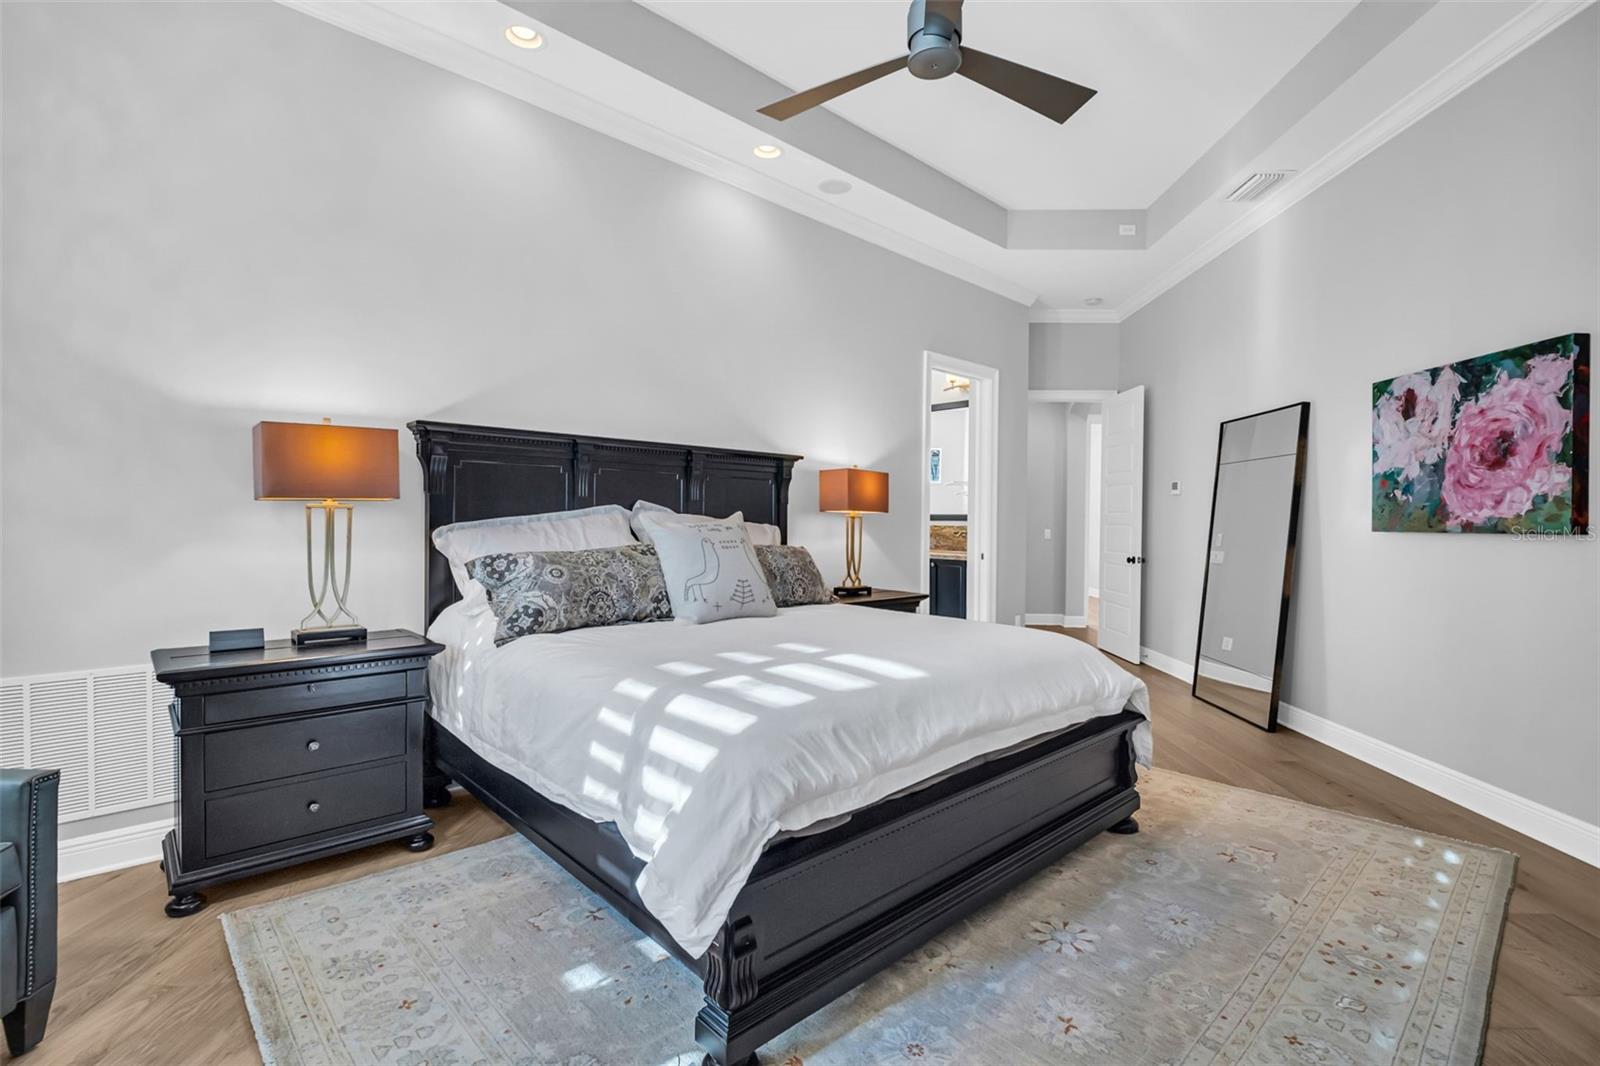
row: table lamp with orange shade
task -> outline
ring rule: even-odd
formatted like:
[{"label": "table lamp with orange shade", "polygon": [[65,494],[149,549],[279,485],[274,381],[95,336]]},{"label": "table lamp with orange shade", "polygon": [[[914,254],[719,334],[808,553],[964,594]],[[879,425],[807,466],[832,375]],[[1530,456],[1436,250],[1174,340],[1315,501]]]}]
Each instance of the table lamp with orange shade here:
[{"label": "table lamp with orange shade", "polygon": [[[305,501],[307,578],[312,609],[290,635],[296,646],[364,640],[368,633],[347,605],[352,551],[353,502],[392,500],[399,498],[398,434],[394,429],[337,426],[324,419],[322,424],[260,422],[253,429],[255,499]],[[342,510],[346,518],[345,555],[342,581],[335,560],[336,514]],[[313,512],[321,510],[323,551],[320,586],[314,566]]]},{"label": "table lamp with orange shade", "polygon": [[842,597],[869,595],[873,589],[861,581],[860,568],[863,541],[861,519],[864,513],[888,513],[888,473],[851,467],[819,471],[819,510],[846,515],[846,560],[844,582],[833,590],[835,594]]}]

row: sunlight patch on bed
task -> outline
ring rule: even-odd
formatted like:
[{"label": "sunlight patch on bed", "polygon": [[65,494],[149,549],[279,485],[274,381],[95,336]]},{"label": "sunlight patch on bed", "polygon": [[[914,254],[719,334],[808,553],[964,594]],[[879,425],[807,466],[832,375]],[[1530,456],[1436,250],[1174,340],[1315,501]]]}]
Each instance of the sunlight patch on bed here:
[{"label": "sunlight patch on bed", "polygon": [[819,654],[826,650],[825,648],[809,644],[797,642],[784,642],[773,645],[779,649],[806,654]]},{"label": "sunlight patch on bed", "polygon": [[622,754],[596,742],[591,742],[588,751],[591,758],[602,765],[620,774],[623,770],[624,758]]},{"label": "sunlight patch on bed", "polygon": [[815,696],[787,686],[761,681],[747,675],[738,675],[705,682],[707,687],[728,690],[743,698],[769,707],[780,708],[795,706],[813,700]]},{"label": "sunlight patch on bed", "polygon": [[634,720],[632,716],[623,714],[608,707],[601,707],[597,714],[597,722],[625,736],[632,736]]},{"label": "sunlight patch on bed", "polygon": [[663,816],[642,807],[636,813],[634,824],[635,831],[642,837],[649,841],[653,848],[658,847],[663,837],[663,832],[665,825]]},{"label": "sunlight patch on bed", "polygon": [[919,668],[894,661],[871,656],[853,653],[842,653],[825,657],[827,661],[844,666],[848,666],[891,679],[900,680],[908,680],[927,677],[927,672]]},{"label": "sunlight patch on bed", "polygon": [[658,690],[655,686],[630,678],[626,678],[616,684],[612,690],[616,693],[642,702],[647,700]]},{"label": "sunlight patch on bed", "polygon": [[755,715],[691,694],[680,694],[665,704],[665,712],[669,715],[701,725],[727,735],[738,735],[758,720]]},{"label": "sunlight patch on bed", "polygon": [[618,791],[586,775],[582,784],[582,791],[584,795],[608,805],[613,808],[620,808],[620,796]]},{"label": "sunlight patch on bed", "polygon": [[691,786],[649,766],[642,768],[640,783],[645,793],[654,799],[669,804],[674,811],[681,809],[693,791]]},{"label": "sunlight patch on bed", "polygon": [[755,653],[739,651],[717,653],[718,657],[726,659],[743,664],[750,665],[772,661],[772,657]]},{"label": "sunlight patch on bed", "polygon": [[851,674],[810,663],[791,663],[767,668],[767,672],[777,674],[791,680],[802,682],[830,691],[852,691],[874,687],[876,682]]},{"label": "sunlight patch on bed", "polygon": [[657,665],[659,670],[679,676],[688,677],[713,672],[713,668],[698,664],[680,661],[673,661]]},{"label": "sunlight patch on bed", "polygon": [[703,771],[714,759],[718,752],[717,748],[658,725],[652,731],[647,746],[653,752],[697,772]]}]

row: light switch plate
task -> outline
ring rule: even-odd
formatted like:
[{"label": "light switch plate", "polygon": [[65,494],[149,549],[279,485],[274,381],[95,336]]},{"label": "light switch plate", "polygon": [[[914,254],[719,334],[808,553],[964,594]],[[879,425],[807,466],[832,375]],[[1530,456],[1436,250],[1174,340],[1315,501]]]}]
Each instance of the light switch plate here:
[{"label": "light switch plate", "polygon": [[1224,562],[1225,554],[1223,550],[1218,549],[1211,551],[1211,566],[1220,565]]},{"label": "light switch plate", "polygon": [[1221,649],[1224,651],[1229,651],[1233,650],[1233,638],[1229,637],[1223,637],[1221,640]]},{"label": "light switch plate", "polygon": [[1181,495],[1181,482],[1175,480],[1170,482],[1169,493],[1172,495]]}]

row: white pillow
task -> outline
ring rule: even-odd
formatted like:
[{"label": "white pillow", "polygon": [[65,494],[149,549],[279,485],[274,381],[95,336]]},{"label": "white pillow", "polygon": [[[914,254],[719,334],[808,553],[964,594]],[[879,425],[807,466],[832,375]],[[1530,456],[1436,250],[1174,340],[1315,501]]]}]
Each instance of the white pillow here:
[{"label": "white pillow", "polygon": [[[679,513],[668,507],[639,499],[634,505],[629,522],[636,537],[644,543],[651,543],[650,534],[640,519],[647,514],[663,520],[699,520],[708,516]],[[752,544],[769,544],[774,545],[782,543],[781,532],[776,525],[748,522],[744,522],[742,511],[737,511],[722,521],[743,522]]]},{"label": "white pillow", "polygon": [[765,617],[777,614],[776,604],[742,521],[735,521],[646,513],[640,517],[651,537],[661,565],[674,618],[691,623],[703,623],[741,617]]},{"label": "white pillow", "polygon": [[617,505],[604,505],[585,509],[456,523],[439,527],[432,532],[432,543],[449,561],[453,578],[470,610],[489,608],[487,593],[482,585],[468,575],[465,565],[473,559],[492,554],[533,551],[576,550],[625,546],[636,543],[630,528],[628,511]]},{"label": "white pillow", "polygon": [[781,530],[777,525],[751,522],[745,522],[746,531],[753,545],[782,545],[782,540]]}]

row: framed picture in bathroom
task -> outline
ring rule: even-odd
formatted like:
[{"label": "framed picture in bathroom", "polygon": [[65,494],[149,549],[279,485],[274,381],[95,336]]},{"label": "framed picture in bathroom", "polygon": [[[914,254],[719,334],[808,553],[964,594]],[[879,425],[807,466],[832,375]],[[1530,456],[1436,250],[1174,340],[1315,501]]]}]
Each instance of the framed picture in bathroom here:
[{"label": "framed picture in bathroom", "polygon": [[933,447],[930,451],[929,467],[930,483],[937,484],[942,482],[942,449]]}]

